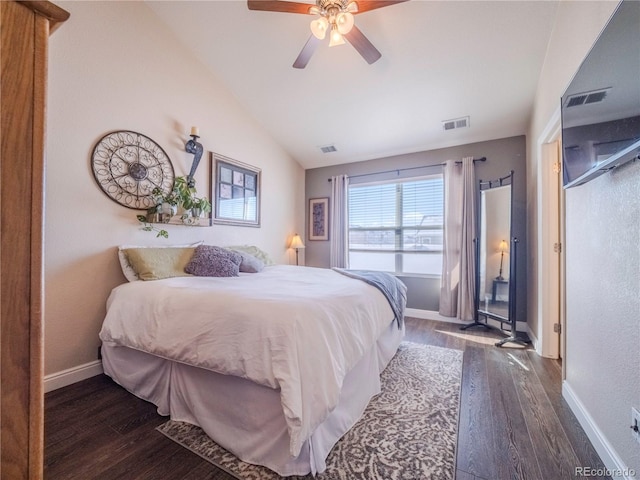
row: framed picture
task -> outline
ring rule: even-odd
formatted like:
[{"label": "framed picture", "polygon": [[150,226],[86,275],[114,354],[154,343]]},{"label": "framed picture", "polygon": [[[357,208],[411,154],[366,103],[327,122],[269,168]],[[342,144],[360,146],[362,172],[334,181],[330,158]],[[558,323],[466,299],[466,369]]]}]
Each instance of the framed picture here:
[{"label": "framed picture", "polygon": [[309,200],[309,233],[308,240],[328,240],[329,238],[328,222],[329,218],[329,200],[328,196],[323,198],[314,198]]},{"label": "framed picture", "polygon": [[252,166],[212,152],[210,157],[212,177],[212,199],[214,199],[213,220],[214,224],[222,224],[260,227],[260,189],[261,169]]}]

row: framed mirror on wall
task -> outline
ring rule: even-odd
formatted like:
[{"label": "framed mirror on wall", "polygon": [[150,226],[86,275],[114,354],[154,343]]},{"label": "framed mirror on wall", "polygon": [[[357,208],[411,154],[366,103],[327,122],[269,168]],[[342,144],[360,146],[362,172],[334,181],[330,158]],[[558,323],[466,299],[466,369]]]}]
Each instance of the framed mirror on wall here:
[{"label": "framed mirror on wall", "polygon": [[212,191],[211,195],[214,200],[214,224],[221,224],[260,227],[261,170],[257,168],[222,155],[211,152]]},{"label": "framed mirror on wall", "polygon": [[476,259],[475,314],[474,322],[462,328],[481,326],[498,330],[508,336],[495,344],[500,347],[509,341],[524,345],[531,343],[526,334],[517,332],[515,296],[516,288],[516,252],[519,240],[513,234],[512,222],[513,218],[513,170],[509,174],[496,180],[486,181],[480,180],[478,192],[477,233],[475,240]]}]

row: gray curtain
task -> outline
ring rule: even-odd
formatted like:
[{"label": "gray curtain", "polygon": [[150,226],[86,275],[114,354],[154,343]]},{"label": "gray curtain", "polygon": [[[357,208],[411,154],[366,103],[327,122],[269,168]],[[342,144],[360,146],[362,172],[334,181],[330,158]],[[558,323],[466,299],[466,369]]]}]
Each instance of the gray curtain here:
[{"label": "gray curtain", "polygon": [[348,191],[349,179],[347,175],[339,175],[331,178],[332,191],[330,201],[330,267],[348,268]]},{"label": "gray curtain", "polygon": [[444,182],[445,192],[443,254],[443,266],[439,313],[444,316],[456,318],[467,321],[474,319],[475,259],[474,239],[476,234],[476,208],[475,181],[473,157],[463,158],[461,165],[453,160],[446,161],[444,171]]}]

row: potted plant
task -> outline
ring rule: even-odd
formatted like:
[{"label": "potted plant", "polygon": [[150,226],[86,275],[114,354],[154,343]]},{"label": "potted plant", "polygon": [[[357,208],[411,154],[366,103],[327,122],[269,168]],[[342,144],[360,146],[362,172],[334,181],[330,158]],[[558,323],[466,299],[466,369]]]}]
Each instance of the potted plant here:
[{"label": "potted plant", "polygon": [[180,201],[180,204],[184,210],[186,215],[190,212],[192,217],[199,217],[204,212],[206,213],[211,211],[211,203],[206,197],[197,197],[195,187],[189,187],[188,182],[186,177],[177,177],[175,183],[174,190]]},{"label": "potted plant", "polygon": [[207,198],[203,197],[202,198],[196,197],[192,197],[191,202],[191,210],[192,216],[196,217],[200,217],[201,214],[211,212],[212,206],[210,202]]},{"label": "potted plant", "polygon": [[155,205],[151,207],[147,210],[147,222],[153,222],[168,223],[171,217],[177,214],[177,210],[180,200],[175,189],[165,196],[157,186],[152,192]]},{"label": "potted plant", "polygon": [[139,215],[137,217],[140,222],[144,225],[142,229],[146,231],[159,231],[158,236],[168,237],[166,230],[158,230],[151,225],[154,223],[168,223],[171,218],[177,214],[178,206],[183,209],[182,221],[186,224],[195,224],[202,213],[207,213],[211,211],[212,206],[208,198],[204,197],[197,197],[195,187],[189,187],[187,177],[181,176],[175,178],[173,189],[170,193],[165,194],[157,187],[152,191],[155,205],[151,207],[147,210],[147,216]]}]

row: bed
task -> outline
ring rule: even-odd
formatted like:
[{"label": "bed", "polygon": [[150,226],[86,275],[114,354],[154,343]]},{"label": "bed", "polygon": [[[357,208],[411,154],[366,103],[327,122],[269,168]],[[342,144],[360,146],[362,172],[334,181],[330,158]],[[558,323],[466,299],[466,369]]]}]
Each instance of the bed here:
[{"label": "bed", "polygon": [[104,372],[134,395],[156,404],[159,414],[200,426],[212,439],[244,461],[265,466],[283,476],[323,472],[326,458],[334,444],[361,416],[370,399],[380,391],[380,374],[395,353],[404,335],[404,326],[397,310],[404,307],[406,288],[391,275],[387,280],[397,287],[398,298],[394,306],[381,290],[366,279],[353,278],[350,273],[327,269],[272,264],[260,272],[223,278],[190,276],[131,282],[114,288],[108,300],[106,316],[100,333]]}]

